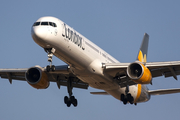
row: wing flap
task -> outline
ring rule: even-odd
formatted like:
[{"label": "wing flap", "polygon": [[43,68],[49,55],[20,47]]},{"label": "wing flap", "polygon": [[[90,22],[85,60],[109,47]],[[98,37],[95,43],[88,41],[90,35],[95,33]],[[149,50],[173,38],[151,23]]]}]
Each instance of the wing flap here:
[{"label": "wing flap", "polygon": [[128,66],[130,63],[103,63],[102,67],[104,68],[104,73],[105,73],[113,77],[115,77],[117,73],[122,74],[122,75],[126,74],[126,70]]}]

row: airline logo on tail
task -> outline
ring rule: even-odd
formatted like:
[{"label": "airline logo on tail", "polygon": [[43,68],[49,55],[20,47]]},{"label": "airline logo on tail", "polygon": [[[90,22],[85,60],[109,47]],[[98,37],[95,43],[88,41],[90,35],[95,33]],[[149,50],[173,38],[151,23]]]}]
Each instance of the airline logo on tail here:
[{"label": "airline logo on tail", "polygon": [[144,56],[141,50],[140,50],[138,55],[138,59],[141,63],[142,62],[146,63],[147,62],[146,55],[145,53]]}]

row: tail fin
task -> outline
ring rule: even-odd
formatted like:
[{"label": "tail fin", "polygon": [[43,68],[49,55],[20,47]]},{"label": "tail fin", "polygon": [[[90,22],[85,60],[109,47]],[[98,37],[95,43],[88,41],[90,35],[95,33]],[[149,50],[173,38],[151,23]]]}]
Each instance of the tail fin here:
[{"label": "tail fin", "polygon": [[145,33],[143,39],[139,52],[137,58],[138,61],[146,63],[147,57],[148,48],[149,36],[147,33]]}]

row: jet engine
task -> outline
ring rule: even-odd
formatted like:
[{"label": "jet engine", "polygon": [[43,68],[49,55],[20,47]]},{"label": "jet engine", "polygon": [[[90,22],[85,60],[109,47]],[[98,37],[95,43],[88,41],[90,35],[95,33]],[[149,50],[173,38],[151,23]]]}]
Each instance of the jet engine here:
[{"label": "jet engine", "polygon": [[33,87],[37,89],[44,89],[48,88],[48,87],[50,83],[48,79],[48,78],[47,74],[42,70],[44,69],[39,66],[34,66],[36,67],[32,67],[27,70],[25,74],[26,81]]},{"label": "jet engine", "polygon": [[135,62],[133,63],[132,63],[128,66],[127,71],[127,73],[131,80],[132,80],[136,83],[141,84],[147,84],[151,83],[152,77],[150,70],[145,66],[144,65],[140,63]]}]

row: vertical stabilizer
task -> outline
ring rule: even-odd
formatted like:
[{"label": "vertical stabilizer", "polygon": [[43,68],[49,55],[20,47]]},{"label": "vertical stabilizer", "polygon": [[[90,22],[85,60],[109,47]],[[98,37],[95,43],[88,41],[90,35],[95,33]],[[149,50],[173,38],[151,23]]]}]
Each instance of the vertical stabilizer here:
[{"label": "vertical stabilizer", "polygon": [[143,39],[139,52],[137,58],[138,61],[146,63],[147,57],[148,48],[149,36],[147,33],[145,33]]}]

